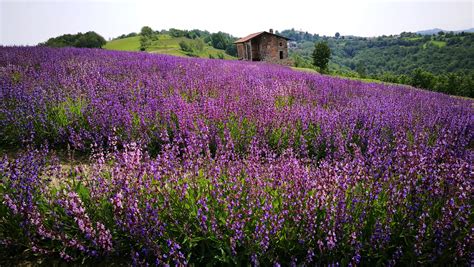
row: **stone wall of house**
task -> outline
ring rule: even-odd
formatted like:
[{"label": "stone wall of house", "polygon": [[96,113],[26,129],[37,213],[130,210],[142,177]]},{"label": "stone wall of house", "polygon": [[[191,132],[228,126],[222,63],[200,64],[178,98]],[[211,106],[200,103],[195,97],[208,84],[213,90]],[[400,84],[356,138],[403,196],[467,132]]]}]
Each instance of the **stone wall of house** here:
[{"label": "stone wall of house", "polygon": [[[268,34],[263,34],[260,38],[260,42],[261,60],[271,62],[276,62],[280,60],[284,60],[288,58],[288,47],[287,40],[283,38],[274,35]],[[282,59],[280,59],[280,50],[282,53]]]},{"label": "stone wall of house", "polygon": [[237,43],[236,45],[238,57],[239,61],[240,60],[247,58],[245,56],[245,50],[244,43]]}]

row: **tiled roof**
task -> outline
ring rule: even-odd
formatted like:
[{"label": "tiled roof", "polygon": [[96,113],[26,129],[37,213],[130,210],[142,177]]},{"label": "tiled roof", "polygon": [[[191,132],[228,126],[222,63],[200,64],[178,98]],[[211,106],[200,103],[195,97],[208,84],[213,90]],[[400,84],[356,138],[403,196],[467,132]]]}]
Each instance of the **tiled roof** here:
[{"label": "tiled roof", "polygon": [[235,43],[240,43],[247,42],[247,41],[252,39],[264,33],[265,33],[277,36],[285,39],[290,40],[289,38],[272,33],[266,32],[267,31],[262,31],[260,32],[254,33],[242,38],[241,38],[234,42]]}]

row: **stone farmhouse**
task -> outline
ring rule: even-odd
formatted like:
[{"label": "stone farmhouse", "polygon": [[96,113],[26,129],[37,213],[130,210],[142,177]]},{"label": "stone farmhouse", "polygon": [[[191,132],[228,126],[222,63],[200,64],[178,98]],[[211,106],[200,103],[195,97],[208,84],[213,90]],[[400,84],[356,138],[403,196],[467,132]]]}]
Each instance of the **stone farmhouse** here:
[{"label": "stone farmhouse", "polygon": [[234,42],[236,45],[239,60],[256,61],[264,61],[268,62],[288,65],[291,61],[288,58],[288,38],[275,34],[271,28],[268,32],[264,31],[251,34]]}]

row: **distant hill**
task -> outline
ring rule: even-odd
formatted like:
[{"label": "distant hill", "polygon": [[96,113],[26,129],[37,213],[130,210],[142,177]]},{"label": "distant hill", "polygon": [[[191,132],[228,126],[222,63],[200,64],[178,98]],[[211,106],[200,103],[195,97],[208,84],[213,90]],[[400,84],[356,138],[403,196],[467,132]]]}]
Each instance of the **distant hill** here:
[{"label": "distant hill", "polygon": [[[198,37],[190,38],[183,36],[172,36],[173,32],[170,33],[157,33],[151,38],[150,43],[146,49],[147,52],[188,57],[213,58],[235,59],[236,58],[226,53],[226,50],[214,48],[211,44],[211,40],[206,40]],[[133,51],[140,51],[140,35],[136,35],[131,37],[126,37],[124,35],[119,38],[107,42],[102,48],[110,50]]]},{"label": "distant hill", "polygon": [[314,42],[326,41],[331,49],[330,69],[345,73],[354,73],[363,75],[380,75],[385,73],[400,74],[411,74],[417,67],[435,74],[459,72],[474,72],[474,33],[446,33],[432,36],[406,32],[399,35],[375,37],[371,38],[347,36],[335,37],[321,36],[300,31],[290,30],[284,30],[279,33],[294,40],[297,44],[290,46],[290,55],[301,68],[311,66],[311,55],[314,49]]},{"label": "distant hill", "polygon": [[431,29],[418,31],[415,33],[422,35],[430,35],[437,34],[442,31],[444,32],[445,31],[439,28],[433,28],[435,29]]},{"label": "distant hill", "polygon": [[[418,31],[415,33],[422,35],[434,35],[440,33],[438,32],[443,32],[447,33],[452,31],[450,31],[444,30],[439,28],[435,28],[433,29]],[[451,32],[458,33],[463,32],[467,32],[474,33],[474,28],[470,28],[470,29],[454,31]]]}]

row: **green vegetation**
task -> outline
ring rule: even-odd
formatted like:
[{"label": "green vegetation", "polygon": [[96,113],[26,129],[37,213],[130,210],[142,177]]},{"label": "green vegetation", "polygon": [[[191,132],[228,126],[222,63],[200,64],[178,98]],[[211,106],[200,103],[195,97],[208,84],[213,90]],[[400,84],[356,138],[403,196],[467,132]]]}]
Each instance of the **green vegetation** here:
[{"label": "green vegetation", "polygon": [[[337,33],[333,36],[321,36],[291,29],[276,33],[289,38],[296,42],[296,46],[289,49],[290,57],[294,63],[294,67],[308,69],[317,68],[319,72],[339,76],[364,80],[406,84],[435,91],[462,96],[474,97],[474,61],[470,60],[474,55],[474,33],[449,33],[441,32],[431,35],[425,35],[404,32],[399,35],[383,36],[371,38],[347,36]],[[111,41],[107,42],[99,35],[94,32],[80,33],[74,35],[68,34],[53,38],[40,45],[55,47],[73,46],[78,47],[102,47],[109,50],[142,51],[188,57],[234,59],[237,53],[234,43],[236,38],[227,33],[221,32],[213,33],[196,29],[188,31],[172,28],[168,30],[156,31],[145,25],[138,34],[134,32],[127,34],[123,34]],[[326,44],[323,51],[322,43],[318,53],[316,48],[320,42]]]},{"label": "green vegetation", "polygon": [[194,56],[198,57],[200,53],[204,52],[204,47],[205,45],[202,39],[196,38],[198,39],[185,40],[181,40],[183,41],[179,42],[179,45],[182,51],[186,52],[188,56]]},{"label": "green vegetation", "polygon": [[150,46],[154,33],[152,29],[148,26],[143,26],[140,33],[140,51],[144,51]]},{"label": "green vegetation", "polygon": [[93,48],[101,48],[105,43],[106,45],[106,40],[102,36],[92,31],[84,33],[84,34],[80,32],[76,34],[67,34],[52,38],[48,39],[45,43],[41,43],[38,45],[42,45],[52,47],[70,47]]},{"label": "green vegetation", "polygon": [[207,31],[196,30],[186,31],[172,28],[168,30],[154,31],[149,26],[144,26],[139,34],[134,33],[124,34],[113,40],[106,43],[103,48],[111,50],[134,51],[146,51],[154,53],[166,54],[178,56],[207,58],[234,59],[237,52],[233,42],[236,38],[226,33],[220,32],[211,34]]},{"label": "green vegetation", "polygon": [[434,45],[435,46],[439,48],[441,48],[445,47],[447,43],[445,41],[441,41],[431,40],[429,43]]},{"label": "green vegetation", "polygon": [[420,68],[413,71],[410,75],[395,75],[390,73],[386,73],[382,75],[372,76],[377,79],[385,82],[405,84],[411,85],[420,88],[429,89],[429,90],[453,95],[464,96],[474,98],[474,72],[466,73],[453,73],[435,74],[425,71]]},{"label": "green vegetation", "polygon": [[214,33],[210,35],[210,43],[214,48],[219,49],[225,50],[227,54],[228,54],[235,57],[237,54],[236,46],[233,43],[236,39],[229,34],[221,32],[217,32],[219,33]]},{"label": "green vegetation", "polygon": [[323,72],[327,70],[327,68],[331,54],[331,50],[326,42],[320,42],[315,44],[315,48],[312,55],[313,63],[314,66],[318,67],[320,72]]},{"label": "green vegetation", "polygon": [[474,61],[469,59],[474,58],[474,33],[446,33],[431,36],[412,33],[403,33],[399,35],[383,36],[371,38],[348,36],[332,37],[291,30],[286,30],[278,33],[295,41],[297,47],[289,50],[291,56],[295,54],[310,62],[315,42],[326,41],[331,49],[332,54],[329,67],[334,70],[347,73],[356,72],[357,66],[361,64],[365,66],[367,75],[380,75],[388,72],[398,75],[412,73],[415,69],[420,68],[436,75],[449,72],[460,72],[464,73],[474,71]]},{"label": "green vegetation", "polygon": [[331,50],[331,59],[328,65],[332,75],[343,76],[352,78],[378,80],[385,82],[406,84],[439,92],[470,97],[474,97],[474,60],[474,33],[439,33],[435,35],[424,35],[403,32],[399,35],[370,38],[347,36],[330,37],[298,31],[291,29],[278,33],[295,41],[297,46],[289,51],[295,67],[312,68],[313,59],[314,43],[325,41]]},{"label": "green vegetation", "polygon": [[123,34],[121,35],[114,39],[123,39],[125,38],[138,36],[138,34],[134,32],[132,32],[128,34]]},{"label": "green vegetation", "polygon": [[136,36],[132,37],[127,37],[119,39],[116,39],[112,41],[107,42],[103,47],[105,49],[111,50],[132,51],[139,51],[140,47],[140,38],[139,36]]}]

